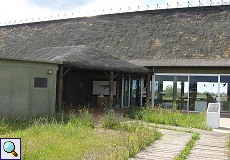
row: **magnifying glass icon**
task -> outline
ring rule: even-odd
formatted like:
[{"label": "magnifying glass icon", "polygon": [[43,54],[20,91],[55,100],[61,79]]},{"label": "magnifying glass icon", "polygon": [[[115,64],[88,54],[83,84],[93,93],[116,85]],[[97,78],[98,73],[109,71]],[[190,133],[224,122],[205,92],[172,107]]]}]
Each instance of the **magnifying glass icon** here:
[{"label": "magnifying glass icon", "polygon": [[13,154],[16,158],[18,155],[15,151],[15,146],[13,142],[9,141],[8,141],[3,144],[3,148],[5,152]]}]

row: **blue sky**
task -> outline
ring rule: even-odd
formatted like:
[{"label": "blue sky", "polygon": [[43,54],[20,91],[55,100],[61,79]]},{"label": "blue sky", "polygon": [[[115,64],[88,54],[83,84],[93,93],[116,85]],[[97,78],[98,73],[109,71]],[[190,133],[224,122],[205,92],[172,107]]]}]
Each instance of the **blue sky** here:
[{"label": "blue sky", "polygon": [[[132,11],[143,10],[152,10],[156,9],[158,3],[159,9],[166,8],[168,3],[169,8],[174,8],[178,7],[177,1],[180,5],[179,7],[188,7],[188,0],[6,0],[1,0],[0,7],[0,25],[5,25],[15,23],[31,22],[47,20],[67,18],[77,17],[98,15],[103,14]],[[190,3],[194,6],[199,6],[199,0],[189,0]],[[210,5],[210,0],[200,0],[203,5]],[[215,3],[213,5],[221,4],[221,0],[211,0]],[[230,0],[224,0],[229,4],[230,4]]]}]

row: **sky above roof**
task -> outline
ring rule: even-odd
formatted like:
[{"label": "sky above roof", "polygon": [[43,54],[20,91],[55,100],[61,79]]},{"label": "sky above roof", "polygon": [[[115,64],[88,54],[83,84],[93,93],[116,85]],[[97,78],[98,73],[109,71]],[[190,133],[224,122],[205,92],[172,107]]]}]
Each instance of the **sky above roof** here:
[{"label": "sky above roof", "polygon": [[130,12],[140,10],[151,10],[167,8],[187,7],[190,6],[206,6],[213,5],[230,4],[230,0],[199,0],[189,0],[189,5],[187,0],[1,0],[0,7],[0,25],[7,25],[12,24],[25,23],[39,21],[43,21],[55,19],[60,19],[76,17],[89,16],[104,14],[126,12]]}]

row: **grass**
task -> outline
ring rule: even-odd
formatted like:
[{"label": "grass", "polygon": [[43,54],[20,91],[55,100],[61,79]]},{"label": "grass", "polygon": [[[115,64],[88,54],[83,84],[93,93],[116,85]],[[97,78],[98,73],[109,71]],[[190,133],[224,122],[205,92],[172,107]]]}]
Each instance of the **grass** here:
[{"label": "grass", "polygon": [[24,117],[7,120],[5,119],[0,119],[0,135],[5,133],[9,133],[14,132],[20,130],[24,130],[32,126],[42,125],[47,124],[66,124],[71,125],[86,126],[94,128],[94,121],[91,114],[90,114],[88,109],[84,108],[83,109],[78,111],[74,111],[74,110],[67,113],[58,113],[54,115],[45,117],[41,116],[39,116],[31,118]]},{"label": "grass", "polygon": [[161,134],[155,130],[151,130],[138,123],[128,125],[123,123],[120,123],[116,117],[113,117],[114,113],[112,112],[105,117],[103,124],[107,123],[109,119],[114,118],[115,123],[109,125],[110,127],[103,125],[105,128],[96,127],[91,115],[87,110],[82,110],[77,117],[75,113],[67,114],[68,115],[62,114],[51,117],[39,117],[32,119],[17,119],[10,121],[2,120],[0,125],[2,137],[22,137],[22,155],[23,159],[107,159],[127,159],[131,157],[161,136]]},{"label": "grass", "polygon": [[228,151],[228,156],[230,159],[230,134],[229,134],[227,143]]},{"label": "grass", "polygon": [[196,132],[194,132],[191,139],[190,140],[186,145],[182,151],[181,149],[181,151],[175,158],[174,156],[174,160],[183,160],[187,159],[187,157],[190,153],[195,144],[198,139],[199,141],[200,135],[200,134]]},{"label": "grass", "polygon": [[129,109],[125,112],[125,116],[129,117],[129,118],[142,120],[146,122],[154,123],[159,124],[164,124],[168,125],[185,127],[196,128],[207,130],[212,130],[206,126],[206,113],[187,113],[172,109],[166,109],[158,107],[154,108],[149,107],[143,108],[134,107]]},{"label": "grass", "polygon": [[129,134],[128,138],[125,143],[127,144],[127,149],[129,153],[129,157],[131,157],[135,156],[138,152],[142,150],[151,143],[158,139],[163,135],[155,129],[150,129],[148,128],[138,121],[127,124],[128,123],[121,123],[119,119],[117,117],[114,112],[115,111],[110,109],[108,110],[107,110],[104,118],[102,122],[102,125],[104,128],[117,130],[122,131],[129,132]]}]

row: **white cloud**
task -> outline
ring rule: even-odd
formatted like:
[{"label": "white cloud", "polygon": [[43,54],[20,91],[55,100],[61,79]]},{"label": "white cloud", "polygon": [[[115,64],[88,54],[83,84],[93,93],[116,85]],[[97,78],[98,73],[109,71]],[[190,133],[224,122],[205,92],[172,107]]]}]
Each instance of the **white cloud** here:
[{"label": "white cloud", "polygon": [[[83,6],[79,7],[75,7],[75,8],[67,11],[65,10],[56,9],[56,10],[49,8],[44,8],[33,5],[27,3],[27,0],[5,0],[1,2],[0,9],[0,25],[4,25],[9,24],[10,21],[13,22],[16,20],[16,24],[17,23],[21,21],[25,22],[27,18],[27,22],[30,22],[33,17],[33,21],[38,21],[43,20],[71,17],[88,16],[109,13],[126,12],[131,8],[130,12],[131,11],[137,10],[139,5],[140,7],[144,4],[144,0],[93,0],[87,4]],[[121,12],[120,10],[121,7]]]}]

